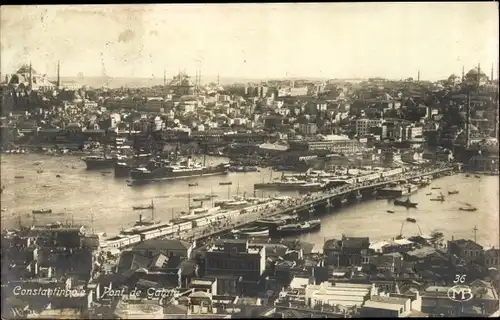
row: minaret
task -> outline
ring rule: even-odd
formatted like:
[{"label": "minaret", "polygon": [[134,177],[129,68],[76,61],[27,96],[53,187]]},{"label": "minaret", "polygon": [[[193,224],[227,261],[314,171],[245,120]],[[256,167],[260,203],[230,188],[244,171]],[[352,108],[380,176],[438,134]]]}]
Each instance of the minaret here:
[{"label": "minaret", "polygon": [[29,85],[31,89],[32,83],[32,64],[30,60],[29,69]]},{"label": "minaret", "polygon": [[163,85],[166,86],[166,71],[164,67],[163,81]]},{"label": "minaret", "polygon": [[197,93],[198,85],[198,66],[196,67],[195,76],[195,80],[194,87],[195,93]]},{"label": "minaret", "polygon": [[478,74],[477,81],[477,85],[480,86],[481,72],[480,64],[478,62]]},{"label": "minaret", "polygon": [[58,59],[57,70],[57,80],[56,85],[57,87],[55,88],[59,89],[60,87],[60,62]]},{"label": "minaret", "polygon": [[218,73],[217,80],[217,84],[219,87],[220,83],[220,76]]},{"label": "minaret", "polygon": [[418,82],[420,82],[420,70],[418,70],[417,81]]},{"label": "minaret", "polygon": [[490,83],[493,84],[494,76],[494,65],[493,62],[491,68]]},{"label": "minaret", "polygon": [[464,66],[462,66],[462,81],[463,83],[465,79]]}]

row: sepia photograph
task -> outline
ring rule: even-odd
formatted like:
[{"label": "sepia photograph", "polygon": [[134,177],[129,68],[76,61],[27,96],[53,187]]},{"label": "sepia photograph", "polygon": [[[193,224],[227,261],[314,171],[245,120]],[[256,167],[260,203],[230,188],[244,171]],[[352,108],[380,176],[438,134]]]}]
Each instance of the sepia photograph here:
[{"label": "sepia photograph", "polygon": [[1,5],[0,10],[0,95],[1,319],[159,319],[500,317],[499,98],[499,5],[497,1],[471,2],[392,2],[61,5]]}]

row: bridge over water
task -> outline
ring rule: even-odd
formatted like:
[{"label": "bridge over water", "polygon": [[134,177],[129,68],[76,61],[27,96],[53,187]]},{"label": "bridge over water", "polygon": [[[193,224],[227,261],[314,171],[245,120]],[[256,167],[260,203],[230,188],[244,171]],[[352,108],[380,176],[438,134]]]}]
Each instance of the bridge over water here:
[{"label": "bridge over water", "polygon": [[453,171],[453,167],[444,167],[436,169],[421,169],[417,171],[409,172],[390,178],[367,183],[352,185],[331,189],[318,195],[314,195],[306,197],[301,197],[292,199],[288,202],[273,208],[268,208],[258,211],[241,214],[238,219],[232,222],[232,224],[221,227],[212,227],[201,230],[192,230],[182,236],[187,239],[202,240],[212,236],[220,235],[226,233],[235,228],[238,228],[253,222],[265,215],[266,218],[279,215],[296,213],[300,215],[310,215],[315,212],[329,213],[331,208],[339,207],[350,200],[358,200],[364,198],[371,198],[375,196],[377,191],[391,184],[403,180],[430,177],[434,178]]}]

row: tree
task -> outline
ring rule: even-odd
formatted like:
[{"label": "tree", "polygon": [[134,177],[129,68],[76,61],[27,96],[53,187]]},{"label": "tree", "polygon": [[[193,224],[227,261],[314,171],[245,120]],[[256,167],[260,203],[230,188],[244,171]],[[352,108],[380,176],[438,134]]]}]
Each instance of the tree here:
[{"label": "tree", "polygon": [[433,231],[431,234],[431,236],[430,243],[435,247],[440,246],[442,243],[444,239],[444,234],[441,232],[437,231]]}]

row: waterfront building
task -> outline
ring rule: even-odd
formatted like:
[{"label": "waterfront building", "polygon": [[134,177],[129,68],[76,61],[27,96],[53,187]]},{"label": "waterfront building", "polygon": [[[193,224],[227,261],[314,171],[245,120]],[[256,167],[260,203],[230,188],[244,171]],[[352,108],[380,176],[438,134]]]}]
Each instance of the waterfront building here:
[{"label": "waterfront building", "polygon": [[476,155],[469,159],[468,166],[468,170],[473,171],[489,172],[494,173],[498,173],[499,171],[499,160],[498,156],[492,156]]},{"label": "waterfront building", "polygon": [[253,293],[258,292],[261,283],[261,279],[266,267],[266,256],[265,249],[261,246],[251,246],[247,240],[221,240],[208,249],[205,256],[205,276],[216,277],[218,284],[217,292],[222,293],[226,292],[231,293],[242,293],[246,295]]},{"label": "waterfront building", "polygon": [[344,136],[332,135],[323,136],[319,139],[311,140],[293,140],[289,142],[290,146],[290,151],[305,151],[326,150],[330,152],[348,154],[360,152],[361,148],[361,143],[356,140],[352,140]]}]

